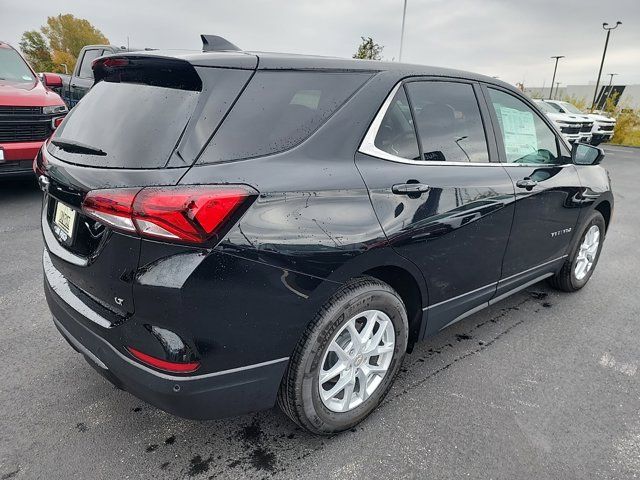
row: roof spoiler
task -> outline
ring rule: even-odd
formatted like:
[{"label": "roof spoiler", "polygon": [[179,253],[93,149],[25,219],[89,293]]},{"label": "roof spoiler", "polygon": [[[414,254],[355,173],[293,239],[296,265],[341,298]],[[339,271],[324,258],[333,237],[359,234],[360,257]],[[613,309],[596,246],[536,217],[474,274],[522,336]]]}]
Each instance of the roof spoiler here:
[{"label": "roof spoiler", "polygon": [[241,51],[238,47],[222,37],[214,35],[209,35],[201,34],[200,36],[202,40],[203,47],[202,50],[203,52],[216,51]]}]

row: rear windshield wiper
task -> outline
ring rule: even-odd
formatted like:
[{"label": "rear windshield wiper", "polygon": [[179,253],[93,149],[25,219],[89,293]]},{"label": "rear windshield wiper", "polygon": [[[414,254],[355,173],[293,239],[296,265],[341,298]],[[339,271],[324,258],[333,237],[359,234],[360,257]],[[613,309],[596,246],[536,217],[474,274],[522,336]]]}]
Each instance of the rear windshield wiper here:
[{"label": "rear windshield wiper", "polygon": [[88,154],[101,156],[105,156],[108,154],[101,149],[72,140],[69,140],[60,138],[58,139],[52,139],[51,143],[55,145],[59,148],[63,150],[71,153]]}]

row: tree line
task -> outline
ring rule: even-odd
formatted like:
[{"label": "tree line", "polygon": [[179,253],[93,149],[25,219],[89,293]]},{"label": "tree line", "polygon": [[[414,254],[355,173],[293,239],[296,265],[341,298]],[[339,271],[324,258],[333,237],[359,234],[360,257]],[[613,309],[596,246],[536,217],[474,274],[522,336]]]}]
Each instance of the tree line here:
[{"label": "tree line", "polygon": [[25,57],[36,72],[54,72],[65,73],[65,64],[69,72],[73,70],[79,54],[82,48],[87,45],[96,44],[104,45],[110,43],[104,34],[85,19],[75,17],[71,14],[60,14],[56,16],[48,17],[46,23],[37,30],[30,30],[23,33],[19,46]]},{"label": "tree line", "polygon": [[[72,71],[76,63],[79,53],[84,46],[93,44],[102,45],[109,44],[107,37],[86,19],[78,18],[71,14],[60,14],[56,16],[48,17],[45,24],[38,29],[25,31],[22,35],[19,45],[26,59],[37,72],[55,72],[64,73]],[[382,51],[384,47],[374,42],[372,37],[361,37],[361,42],[352,58],[358,59],[381,60]]]}]

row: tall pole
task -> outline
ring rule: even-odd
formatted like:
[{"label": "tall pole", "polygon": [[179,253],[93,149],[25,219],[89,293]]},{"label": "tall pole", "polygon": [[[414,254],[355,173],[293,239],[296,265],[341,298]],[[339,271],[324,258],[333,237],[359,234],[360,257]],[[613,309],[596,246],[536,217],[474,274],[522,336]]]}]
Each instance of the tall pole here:
[{"label": "tall pole", "polygon": [[556,73],[559,59],[565,57],[563,56],[553,56],[549,58],[555,59],[555,63],[553,75],[551,85],[549,97],[549,100],[551,100],[553,95],[553,88],[555,80]]},{"label": "tall pole", "polygon": [[603,23],[602,28],[607,31],[605,43],[597,80],[592,104],[591,109],[593,111],[595,107],[596,99],[600,82],[602,71],[607,49],[609,39],[611,31],[617,28],[623,22],[617,21],[614,27],[608,27],[608,23]]},{"label": "tall pole", "polygon": [[401,35],[400,44],[399,59],[400,63],[402,61],[403,45],[404,36],[405,24],[406,14],[407,4],[407,0],[404,0],[403,13],[402,20]]}]

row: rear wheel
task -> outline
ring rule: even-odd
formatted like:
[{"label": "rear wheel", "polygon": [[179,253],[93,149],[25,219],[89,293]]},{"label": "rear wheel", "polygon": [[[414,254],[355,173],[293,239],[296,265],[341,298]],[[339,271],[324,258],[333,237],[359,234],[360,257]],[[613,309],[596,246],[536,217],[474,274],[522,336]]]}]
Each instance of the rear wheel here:
[{"label": "rear wheel", "polygon": [[408,325],[405,306],[396,292],[386,284],[370,277],[362,277],[350,282],[329,300],[306,330],[293,355],[282,383],[278,397],[279,404],[284,412],[297,424],[316,434],[331,434],[351,428],[369,415],[386,395],[399,369],[407,347]]},{"label": "rear wheel", "polygon": [[582,288],[588,281],[592,275],[600,255],[604,239],[605,229],[605,222],[601,212],[594,211],[584,227],[577,244],[575,244],[569,257],[565,262],[560,272],[550,279],[550,282],[553,287],[563,291],[570,292],[576,291]]}]

